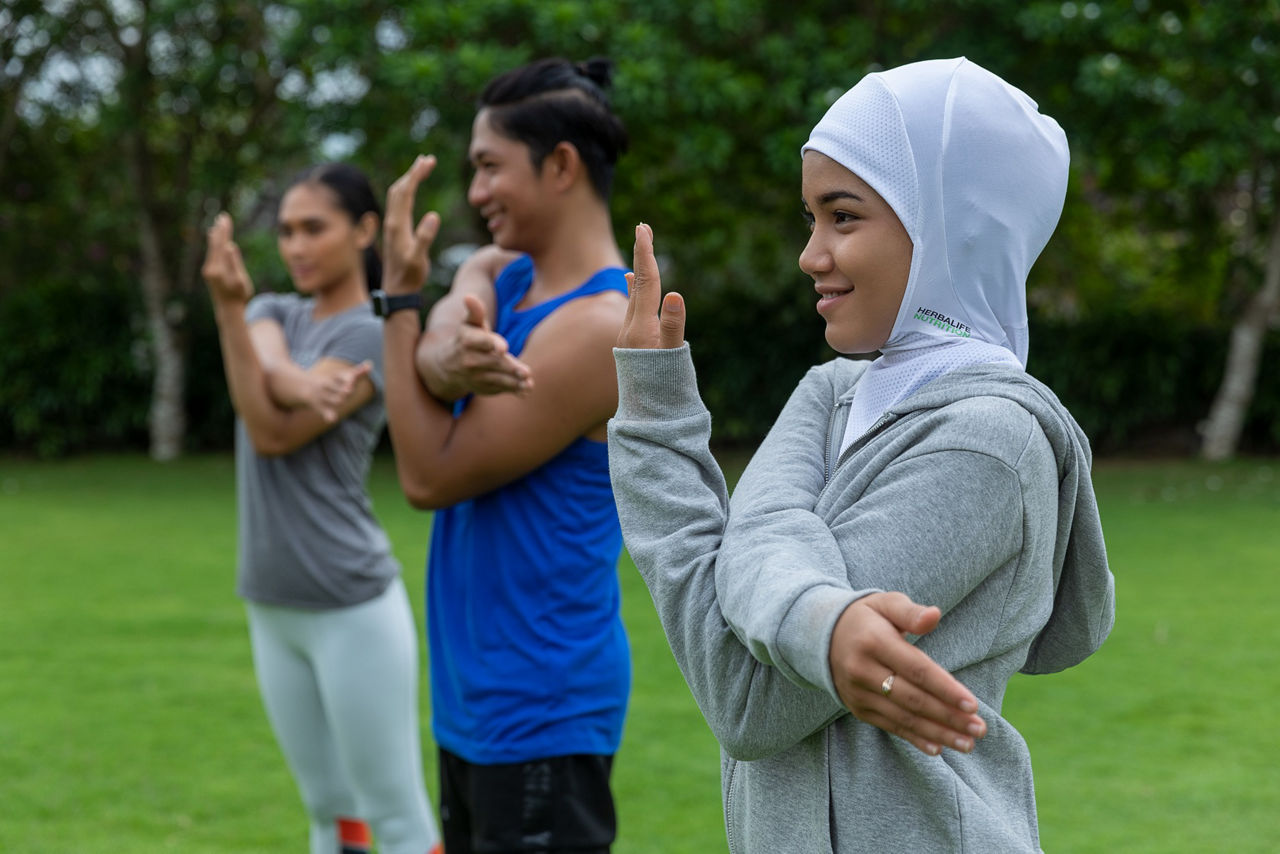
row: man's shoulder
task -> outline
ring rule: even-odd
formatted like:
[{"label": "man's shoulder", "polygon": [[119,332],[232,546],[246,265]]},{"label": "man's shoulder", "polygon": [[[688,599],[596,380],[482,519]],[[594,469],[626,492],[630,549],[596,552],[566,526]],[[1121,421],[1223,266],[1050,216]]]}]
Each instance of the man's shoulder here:
[{"label": "man's shoulder", "polygon": [[604,330],[610,330],[615,338],[624,319],[628,302],[626,291],[606,287],[576,296],[565,301],[549,313],[540,325],[543,331],[551,330],[558,335],[589,335]]}]

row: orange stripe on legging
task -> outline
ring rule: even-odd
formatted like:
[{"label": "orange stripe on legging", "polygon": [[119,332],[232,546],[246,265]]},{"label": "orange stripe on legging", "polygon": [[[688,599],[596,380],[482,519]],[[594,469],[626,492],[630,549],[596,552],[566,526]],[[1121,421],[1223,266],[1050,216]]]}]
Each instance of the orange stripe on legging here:
[{"label": "orange stripe on legging", "polygon": [[338,818],[337,823],[339,840],[342,844],[358,845],[367,848],[372,844],[372,834],[368,824],[358,819]]}]

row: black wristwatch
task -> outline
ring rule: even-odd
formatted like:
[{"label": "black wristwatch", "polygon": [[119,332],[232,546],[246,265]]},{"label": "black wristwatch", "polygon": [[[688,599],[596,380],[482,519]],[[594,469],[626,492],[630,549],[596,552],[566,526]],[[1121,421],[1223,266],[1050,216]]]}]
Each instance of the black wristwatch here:
[{"label": "black wristwatch", "polygon": [[373,314],[379,317],[385,318],[398,311],[405,309],[419,309],[423,304],[421,292],[398,295],[390,295],[379,289],[371,291],[370,296]]}]

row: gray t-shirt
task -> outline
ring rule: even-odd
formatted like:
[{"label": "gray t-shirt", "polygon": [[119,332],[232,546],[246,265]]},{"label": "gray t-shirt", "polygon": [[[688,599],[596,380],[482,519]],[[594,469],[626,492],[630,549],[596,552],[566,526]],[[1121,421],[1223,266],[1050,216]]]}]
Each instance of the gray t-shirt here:
[{"label": "gray t-shirt", "polygon": [[262,293],[251,300],[246,315],[248,322],[269,319],[282,326],[292,360],[305,369],[327,356],[355,364],[368,360],[374,364],[369,375],[377,392],[371,401],[315,439],[291,453],[272,457],[256,454],[243,423],[236,419],[236,450],[239,520],[238,595],[253,602],[316,609],[355,605],[379,595],[400,570],[384,531],[375,518],[365,484],[373,451],[385,422],[382,364],[382,324],[365,303],[317,322],[312,320],[312,301],[293,294]]}]

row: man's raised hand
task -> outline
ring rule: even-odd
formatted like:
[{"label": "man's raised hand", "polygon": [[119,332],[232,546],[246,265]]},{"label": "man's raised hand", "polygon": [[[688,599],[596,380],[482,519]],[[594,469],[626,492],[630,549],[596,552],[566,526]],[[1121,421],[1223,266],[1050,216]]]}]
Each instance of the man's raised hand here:
[{"label": "man's raised hand", "polygon": [[392,295],[418,292],[425,283],[430,270],[429,251],[440,228],[440,217],[435,211],[427,212],[415,226],[413,219],[413,209],[418,185],[429,176],[436,166],[436,157],[419,155],[403,175],[388,188],[383,233],[383,253],[384,257],[382,289]]}]

